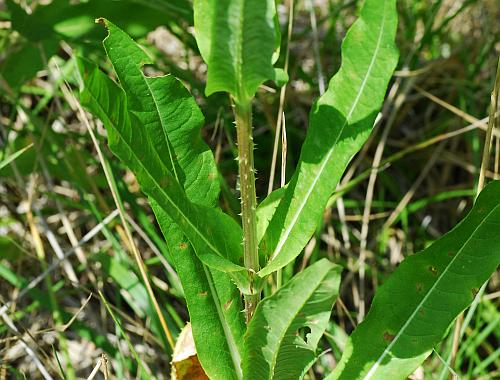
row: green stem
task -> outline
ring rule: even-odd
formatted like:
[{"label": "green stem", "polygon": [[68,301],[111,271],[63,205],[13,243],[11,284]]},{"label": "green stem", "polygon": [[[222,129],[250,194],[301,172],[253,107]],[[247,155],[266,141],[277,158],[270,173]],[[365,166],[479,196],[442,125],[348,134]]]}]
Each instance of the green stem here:
[{"label": "green stem", "polygon": [[[252,278],[259,269],[259,262],[257,238],[256,225],[256,198],[253,150],[254,148],[252,132],[252,119],[251,102],[243,104],[235,103],[235,114],[237,133],[239,173],[241,200],[241,212],[243,232],[244,258],[244,265],[249,271]],[[252,317],[256,307],[260,299],[260,292],[256,291],[256,294],[245,295],[245,303],[246,319],[248,323]],[[251,279],[251,287],[253,291],[253,282]]]}]

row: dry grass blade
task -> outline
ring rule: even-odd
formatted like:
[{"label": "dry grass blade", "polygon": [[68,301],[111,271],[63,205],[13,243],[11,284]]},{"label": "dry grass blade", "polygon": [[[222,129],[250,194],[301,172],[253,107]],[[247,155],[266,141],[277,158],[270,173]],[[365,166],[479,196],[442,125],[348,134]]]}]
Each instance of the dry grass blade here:
[{"label": "dry grass blade", "polygon": [[[38,276],[29,283],[26,287],[21,290],[17,296],[12,300],[3,305],[0,309],[0,316],[3,317],[9,308],[13,303],[18,302],[31,290],[38,286],[42,281],[62,263],[62,259],[57,259],[49,266]],[[80,240],[76,246],[78,247],[82,246],[93,238],[109,223],[118,215],[118,210],[114,210],[112,213],[102,220],[103,221],[94,227]],[[63,255],[63,260],[66,259],[75,253],[75,246]]]},{"label": "dry grass blade", "polygon": [[45,380],[53,380],[53,378],[45,367],[42,363],[35,351],[27,344],[21,336],[19,330],[14,324],[12,320],[5,314],[3,314],[2,317],[7,327],[12,331],[18,336],[20,337],[19,341],[26,353],[33,361],[33,362],[40,373]]},{"label": "dry grass blade", "polygon": [[496,132],[495,126],[497,118],[498,119],[496,114],[499,110],[500,79],[500,59],[499,57],[494,86],[491,96],[491,103],[490,107],[489,120],[486,133],[485,139],[479,179],[478,184],[478,195],[485,186],[485,173],[488,168],[490,160],[490,153],[492,142],[492,137],[495,130]]},{"label": "dry grass blade", "polygon": [[[278,116],[276,124],[275,134],[271,164],[270,174],[268,186],[268,194],[272,193],[276,168],[277,157],[279,141],[280,140],[282,123],[283,123],[282,119],[284,116],[284,106],[286,93],[287,83],[281,87],[280,94]],[[294,0],[290,0],[289,5],[288,23],[287,38],[287,48],[285,56],[284,72],[288,74],[289,59],[290,51],[290,43],[292,35],[293,28],[294,8]]]}]

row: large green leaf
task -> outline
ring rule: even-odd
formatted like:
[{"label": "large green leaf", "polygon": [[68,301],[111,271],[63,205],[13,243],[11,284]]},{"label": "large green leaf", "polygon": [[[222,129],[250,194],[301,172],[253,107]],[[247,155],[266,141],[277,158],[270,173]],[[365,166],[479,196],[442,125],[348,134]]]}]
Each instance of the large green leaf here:
[{"label": "large green leaf", "polygon": [[246,104],[254,95],[259,85],[266,80],[274,78],[273,57],[277,35],[275,31],[275,0],[194,0],[194,19],[197,43],[202,56],[208,66],[208,73],[206,91],[207,95],[220,91],[230,92],[239,103]]},{"label": "large green leaf", "polygon": [[[142,74],[141,65],[148,61],[143,52],[124,32],[109,23],[110,34],[105,44],[126,94],[94,65],[84,60],[79,61],[85,81],[85,89],[82,94],[82,102],[106,125],[111,148],[135,173],[143,189],[148,196],[163,233],[183,286],[193,326],[193,333],[201,363],[209,376],[215,379],[231,379],[241,377],[239,346],[243,330],[243,323],[238,290],[224,273],[210,270],[199,261],[182,232],[185,228],[172,223],[171,213],[162,197],[156,195],[162,190],[168,194],[170,185],[181,184],[185,187],[184,202],[188,199],[195,211],[209,210],[198,205],[214,207],[219,191],[214,160],[210,152],[199,136],[199,131],[203,118],[193,99],[182,85],[171,76],[148,78]],[[232,249],[231,238],[239,242],[241,231],[226,223],[223,243]],[[150,186],[159,187],[159,183],[163,185],[163,189],[150,190]],[[216,214],[215,221],[222,214]],[[165,187],[165,177],[169,183]],[[221,348],[214,352],[213,347]]]},{"label": "large green leaf", "polygon": [[154,211],[163,232],[167,240],[167,245],[182,283],[190,317],[198,357],[206,373],[211,379],[224,380],[241,379],[241,356],[243,340],[243,334],[245,329],[240,294],[236,287],[225,273],[210,269],[201,263],[191,248],[186,244],[186,240],[179,228],[173,224],[160,208],[153,206]]},{"label": "large green leaf", "polygon": [[188,198],[195,203],[215,207],[220,187],[217,168],[211,151],[201,138],[200,129],[204,122],[204,118],[193,97],[176,78],[170,75],[165,76],[149,77],[145,76],[142,71],[143,65],[154,63],[141,47],[137,44],[124,32],[112,23],[102,20],[106,23],[109,33],[103,43],[107,53],[127,98],[127,109],[139,119],[151,141],[153,149],[157,152],[159,158],[185,190]]},{"label": "large green leaf", "polygon": [[312,265],[296,276],[274,294],[260,302],[250,323],[245,338],[245,346],[243,360],[243,367],[244,379],[252,380],[257,379],[262,380],[266,379],[283,380],[302,378],[303,374],[314,362],[317,356],[317,345],[327,326],[333,305],[338,293],[338,289],[340,281],[340,268],[324,258]]},{"label": "large green leaf", "polygon": [[335,370],[327,379],[366,380],[405,379],[428,356],[432,349],[443,337],[454,318],[472,302],[478,290],[500,263],[500,181],[494,181],[483,190],[474,207],[464,220],[451,231],[422,252],[406,258],[383,286],[378,289],[367,317],[352,334],[342,358]]},{"label": "large green leaf", "polygon": [[[205,264],[230,274],[244,292],[249,291],[246,270],[238,264],[242,260],[241,229],[234,220],[217,209],[200,205],[189,200],[182,186],[189,183],[189,178],[178,164],[183,159],[182,152],[174,151],[168,135],[168,129],[172,122],[196,122],[196,115],[202,115],[193,101],[181,107],[182,99],[189,97],[189,93],[171,76],[149,78],[136,68],[135,61],[148,59],[142,50],[136,46],[132,39],[113,24],[106,22],[111,32],[104,43],[115,67],[124,81],[128,70],[133,78],[121,84],[132,93],[125,95],[124,91],[111,81],[99,74],[95,68],[83,67],[83,75],[86,86],[82,96],[82,102],[98,117],[102,120],[108,131],[108,139],[111,150],[134,172],[143,191],[172,218],[188,238],[196,253]],[[167,96],[179,101],[173,109],[168,107]],[[216,181],[217,173],[204,173],[200,171],[197,175],[207,175]],[[132,82],[145,92],[138,93],[131,86]],[[182,114],[171,113],[177,106]],[[199,189],[203,198],[207,189]],[[144,99],[149,99],[151,103],[146,103]],[[145,83],[142,88],[140,81]],[[122,52],[115,55],[117,50]]]},{"label": "large green leaf", "polygon": [[[146,53],[122,31],[111,23],[108,23],[109,35],[104,41],[104,45],[126,95],[128,111],[140,118],[157,154],[174,175],[176,181],[182,185],[189,200],[199,205],[216,207],[220,188],[217,170],[212,152],[200,137],[200,128],[203,123],[203,116],[192,97],[179,81],[171,76],[149,78],[143,75],[141,66],[151,62]],[[199,358],[207,374],[213,379],[231,379],[241,377],[239,345],[241,344],[244,327],[239,291],[224,273],[209,269],[199,261],[182,232],[182,228],[176,225],[162,206],[154,199],[151,203],[158,222],[167,241],[168,248],[182,282],[187,302]],[[239,226],[227,223],[228,230],[223,230],[223,239],[227,238],[228,246],[233,236],[239,247],[241,239]],[[209,219],[203,222],[210,223],[218,219]],[[214,352],[213,347],[221,349]],[[226,219],[231,220],[221,213]]]},{"label": "large green leaf", "polygon": [[288,185],[286,193],[279,205],[268,227],[265,238],[261,246],[270,257],[270,264],[258,273],[264,276],[284,266],[295,258],[301,251],[313,233],[331,194],[336,187],[347,165],[369,136],[377,113],[383,101],[387,86],[398,60],[398,53],[394,43],[397,23],[396,0],[366,0],[359,19],[353,25],[348,32],[342,46],[342,65],[338,73],[332,78],[328,90],[315,104],[311,112],[309,130],[301,152],[298,168]]},{"label": "large green leaf", "polygon": [[[198,204],[211,207],[216,206],[220,188],[216,166],[212,153],[202,140],[199,131],[203,121],[203,117],[194,100],[179,82],[170,76],[149,78],[144,76],[141,71],[142,65],[149,62],[148,55],[121,30],[109,23],[109,35],[103,43],[127,97],[129,111],[141,118],[148,135],[154,143],[154,148],[162,158],[166,166],[170,168],[178,183],[182,184],[189,200]],[[209,269],[199,262],[179,227],[175,225],[162,207],[154,199],[151,203],[159,224],[167,240],[168,247],[182,281],[187,301],[200,360],[206,371],[213,378],[228,379],[241,377],[239,347],[244,329],[239,292],[224,273]],[[239,227],[229,226],[234,230],[224,231],[229,240],[233,231],[238,233]],[[214,352],[212,347],[220,347],[221,351]],[[123,54],[127,54],[127,60],[122,59]],[[236,234],[239,243],[241,237]]]}]

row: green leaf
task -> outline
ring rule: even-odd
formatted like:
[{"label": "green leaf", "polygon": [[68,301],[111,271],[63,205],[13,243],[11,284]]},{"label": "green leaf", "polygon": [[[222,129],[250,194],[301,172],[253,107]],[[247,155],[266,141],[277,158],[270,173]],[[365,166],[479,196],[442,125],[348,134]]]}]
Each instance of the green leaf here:
[{"label": "green leaf", "polygon": [[15,160],[33,146],[33,142],[25,147],[15,152],[7,157],[1,159],[0,162],[0,170]]},{"label": "green leaf", "polygon": [[283,267],[295,258],[301,251],[314,232],[329,198],[336,187],[347,165],[369,136],[376,116],[382,104],[388,83],[397,64],[398,53],[394,42],[397,24],[396,0],[367,0],[358,19],[349,30],[342,46],[342,65],[339,71],[332,79],[326,93],[315,103],[310,116],[310,126],[302,149],[298,167],[287,188],[286,194],[277,209],[268,227],[264,241],[261,246],[267,253],[271,262],[260,271],[258,275],[265,276]]},{"label": "green leaf", "polygon": [[164,212],[153,205],[154,211],[163,232],[167,240],[167,245],[182,283],[187,304],[195,343],[199,360],[208,376],[212,379],[228,380],[233,379],[241,379],[241,358],[243,335],[245,328],[240,295],[239,291],[226,274],[206,267],[196,256],[192,248],[188,246],[182,233],[178,227],[170,221],[163,218]]},{"label": "green leaf", "polygon": [[[209,376],[215,379],[227,379],[240,378],[240,355],[238,347],[241,343],[244,325],[239,292],[227,275],[216,270],[211,271],[200,262],[182,232],[186,229],[174,224],[172,214],[160,197],[155,195],[158,190],[149,190],[148,178],[144,187],[144,175],[154,176],[149,180],[164,184],[165,176],[170,184],[162,189],[168,193],[172,184],[183,185],[186,192],[182,197],[189,199],[188,207],[194,208],[194,212],[212,210],[210,215],[215,215],[210,221],[217,225],[221,216],[224,235],[224,249],[233,249],[237,245],[240,252],[241,231],[238,226],[227,222],[227,217],[214,209],[219,191],[218,177],[213,156],[198,134],[204,119],[193,99],[182,85],[171,76],[150,78],[143,76],[141,65],[150,61],[147,56],[124,32],[108,22],[110,34],[104,43],[126,94],[96,67],[83,60],[79,61],[85,80],[85,89],[82,95],[82,100],[92,112],[101,118],[107,128],[111,148],[136,174],[143,189],[148,195],[159,224],[167,240],[167,245],[183,286],[193,327],[193,333],[200,361]],[[134,157],[137,151],[143,155],[139,163]],[[221,349],[214,352],[213,346]]]},{"label": "green leaf", "polygon": [[38,5],[31,14],[27,14],[21,7],[11,0],[7,0],[7,4],[12,16],[12,27],[32,41],[39,41],[43,39],[56,38],[74,39],[79,41],[102,39],[102,30],[96,27],[94,20],[99,17],[112,18],[117,21],[118,25],[129,34],[135,37],[142,37],[159,26],[165,26],[170,27],[176,23],[192,25],[193,18],[191,6],[187,0],[152,1],[148,0],[89,0],[77,2],[70,0],[53,0],[47,5]]},{"label": "green leaf", "polygon": [[336,369],[327,379],[369,380],[404,379],[416,369],[430,353],[434,346],[441,341],[448,328],[458,314],[471,304],[478,290],[495,270],[500,261],[500,180],[489,184],[481,193],[474,207],[464,220],[448,233],[425,250],[404,260],[383,286],[378,289],[368,315],[351,336],[342,358]]},{"label": "green leaf", "polygon": [[146,289],[144,285],[126,263],[122,263],[118,258],[109,256],[108,254],[99,253],[92,256],[92,259],[98,261],[102,266],[102,270],[107,276],[111,277],[121,290],[121,294],[139,318],[144,318],[146,315],[151,316],[154,312],[152,309]]},{"label": "green leaf", "polygon": [[[169,140],[168,131],[169,125],[188,123],[201,123],[203,119],[199,110],[191,99],[188,92],[171,76],[147,78],[137,66],[137,62],[147,61],[147,56],[125,33],[111,23],[106,22],[111,32],[104,43],[123,87],[131,92],[125,95],[124,91],[97,69],[83,62],[82,68],[85,84],[81,99],[91,112],[102,120],[107,129],[110,148],[135,174],[142,189],[152,201],[156,202],[179,226],[192,244],[198,257],[207,265],[230,274],[244,292],[249,290],[246,270],[238,264],[242,258],[241,237],[241,229],[233,219],[214,208],[201,205],[189,200],[182,186],[189,183],[189,178],[178,164],[184,158],[180,152],[175,152]],[[209,175],[216,181],[217,174],[199,172],[198,175]],[[173,108],[169,108],[169,99],[178,99]],[[200,196],[204,196],[208,189],[200,189]],[[172,112],[178,106],[180,113]],[[181,101],[188,97],[187,105]]]},{"label": "green leaf", "polygon": [[[103,42],[105,49],[127,98],[127,110],[139,119],[147,133],[159,158],[176,180],[185,189],[187,197],[194,203],[215,207],[220,188],[218,172],[212,153],[200,137],[200,129],[204,122],[204,118],[193,97],[177,79],[171,75],[152,77],[145,76],[142,69],[145,64],[152,64],[153,62],[143,49],[130,38],[127,34],[110,22],[103,20],[110,33]],[[203,183],[203,189],[199,188],[199,182]]]},{"label": "green leaf", "polygon": [[269,79],[274,79],[273,58],[277,39],[279,35],[275,32],[275,0],[194,0],[194,20],[197,42],[202,56],[208,66],[207,82],[206,91],[207,96],[215,92],[224,91],[233,95],[239,104],[247,104],[254,96],[260,84]]},{"label": "green leaf", "polygon": [[258,379],[300,379],[317,358],[317,345],[327,326],[333,305],[338,294],[338,289],[340,281],[340,267],[333,264],[324,258],[312,265],[296,276],[274,294],[260,302],[250,323],[245,338],[245,347],[243,361],[243,368],[244,378],[249,380]]},{"label": "green leaf", "polygon": [[41,53],[43,52],[47,59],[53,56],[59,48],[58,41],[52,39],[48,39],[39,43],[34,43],[30,41],[21,42],[17,45],[15,50],[10,52],[0,64],[0,75],[16,93],[25,82],[32,79],[37,73],[45,67],[45,63]]},{"label": "green leaf", "polygon": [[[141,69],[143,64],[151,62],[142,49],[117,27],[108,22],[109,35],[103,43],[127,97],[127,105],[129,112],[140,117],[150,141],[154,142],[154,148],[165,165],[174,175],[176,182],[182,184],[190,201],[213,209],[216,205],[220,189],[217,170],[212,153],[202,140],[199,132],[204,119],[194,100],[181,83],[171,76],[149,78],[144,76]],[[211,271],[198,261],[181,230],[155,199],[151,203],[165,237],[183,284],[192,322],[200,360],[206,371],[214,378],[240,378],[240,356],[238,348],[244,331],[239,292],[224,273]],[[231,237],[241,251],[241,230],[226,214],[218,213],[233,224],[221,222],[222,242],[231,246]],[[214,358],[213,347],[227,347],[223,352]],[[207,223],[217,222],[217,217],[202,222]],[[123,59],[124,53],[128,59]]]},{"label": "green leaf", "polygon": [[259,204],[256,211],[257,225],[257,241],[260,243],[271,220],[280,202],[285,194],[286,188],[280,188],[274,191],[270,194],[261,202]]},{"label": "green leaf", "polygon": [[289,77],[287,73],[282,69],[278,68],[275,68],[275,75],[274,80],[275,82],[278,87],[281,87],[288,83],[289,79]]}]

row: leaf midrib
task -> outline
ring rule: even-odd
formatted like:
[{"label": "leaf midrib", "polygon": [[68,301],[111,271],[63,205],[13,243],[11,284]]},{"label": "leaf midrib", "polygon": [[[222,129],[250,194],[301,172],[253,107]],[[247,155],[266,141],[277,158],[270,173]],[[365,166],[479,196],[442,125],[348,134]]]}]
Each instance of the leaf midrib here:
[{"label": "leaf midrib", "polygon": [[393,347],[406,329],[411,323],[416,315],[433,292],[436,287],[452,265],[472,239],[480,228],[487,220],[500,206],[500,204],[492,209],[477,226],[465,242],[435,281],[434,285],[430,288],[405,323],[400,329],[390,344],[386,347],[381,355],[362,380],[370,380],[380,366],[382,361],[390,352]]},{"label": "leaf midrib", "polygon": [[[210,243],[200,231],[193,225],[188,217],[184,214],[182,210],[178,208],[176,204],[167,194],[145,166],[141,164],[143,163],[136,154],[134,150],[126,140],[120,132],[120,131],[112,121],[108,118],[109,121],[122,140],[132,153],[135,158],[140,164],[144,171],[161,192],[168,201],[179,213],[187,222],[191,227],[197,234],[205,243],[211,249],[220,256],[224,259],[224,255]],[[106,114],[106,113],[97,100],[89,90],[88,92],[92,97],[103,113]],[[156,155],[158,157],[156,150],[152,149],[152,150]],[[159,158],[158,159],[159,162],[163,162]]]},{"label": "leaf midrib", "polygon": [[[152,99],[155,106],[155,110],[159,120],[161,127],[166,143],[169,156],[172,166],[173,173],[176,180],[180,184],[179,176],[178,176],[173,157],[171,150],[170,142],[167,135],[166,131],[166,127],[160,114],[159,107],[156,98],[152,89],[149,84],[147,79],[141,71],[141,76],[149,91]],[[162,76],[165,77],[167,76]]]},{"label": "leaf midrib", "polygon": [[297,212],[295,213],[289,226],[280,240],[276,248],[271,257],[270,262],[272,262],[278,255],[281,251],[297,221],[314,189],[333,153],[335,147],[351,117],[354,111],[357,106],[365,87],[369,77],[371,76],[371,72],[380,48],[383,33],[385,30],[385,20],[386,16],[385,7],[387,3],[384,1],[384,15],[382,21],[382,26],[380,30],[375,51],[366,74],[352,106],[340,131],[333,145],[329,150],[322,163],[319,171],[307,193]]},{"label": "leaf midrib", "polygon": [[244,42],[243,34],[245,21],[244,19],[245,9],[244,0],[239,2],[240,6],[240,12],[239,29],[237,32],[237,39],[236,50],[237,50],[235,67],[237,80],[237,86],[238,98],[242,99],[243,85],[243,68],[242,70],[243,62],[243,40]]},{"label": "leaf midrib", "polygon": [[294,313],[293,317],[287,325],[288,327],[284,329],[284,331],[279,337],[278,344],[278,348],[273,356],[272,360],[272,364],[270,367],[268,380],[272,380],[274,375],[275,368],[277,364],[277,359],[280,352],[281,342],[283,341],[286,334],[289,329],[290,324],[296,319],[298,314],[302,311],[311,296],[318,288],[322,284],[325,277],[329,272],[333,268],[331,268],[322,275],[321,279],[307,296],[296,313]]},{"label": "leaf midrib", "polygon": [[206,265],[202,263],[203,268],[208,282],[214,303],[216,307],[218,316],[222,326],[230,352],[233,363],[238,379],[242,379],[241,357],[239,352],[237,348],[236,342],[232,333],[223,314],[220,303],[219,297],[216,289],[210,272]]},{"label": "leaf midrib", "polygon": [[[242,379],[241,370],[241,358],[235,342],[235,340],[223,315],[218,301],[214,296],[214,301],[217,311],[228,345],[233,363],[238,379]],[[203,235],[191,224],[189,220],[175,204],[159,185],[157,181],[150,175],[149,170],[147,170],[145,166],[141,165],[144,169],[144,170],[170,202],[188,222],[199,235],[206,243],[210,247],[216,252],[220,254],[219,250],[214,249],[210,243],[204,239]],[[122,140],[132,153],[132,154],[138,162],[141,162],[135,152],[125,139],[116,126],[109,117],[107,117],[108,121],[113,127]],[[215,289],[211,276],[208,275],[208,269],[204,263],[202,263],[212,295],[218,293],[214,293]],[[91,92],[87,91],[88,94],[94,99],[94,103],[100,108],[104,115],[106,115],[105,111]],[[158,156],[156,150],[152,149],[153,152]]]},{"label": "leaf midrib", "polygon": [[[154,109],[160,124],[161,126],[162,132],[166,142],[169,157],[172,164],[172,170],[175,177],[178,183],[180,183],[179,179],[173,158],[169,141],[164,124],[159,111],[159,107],[154,94],[149,84],[147,79],[141,69],[141,67],[137,67],[137,65],[133,65],[134,69],[138,71],[140,76],[148,89],[154,104]],[[107,25],[108,32],[108,36],[104,39],[103,43],[108,57],[109,55],[108,47],[106,46],[106,42],[109,38],[111,34],[111,30]],[[118,73],[114,64],[112,65]],[[125,74],[125,70],[120,70]],[[122,58],[126,59],[125,57]]]}]

